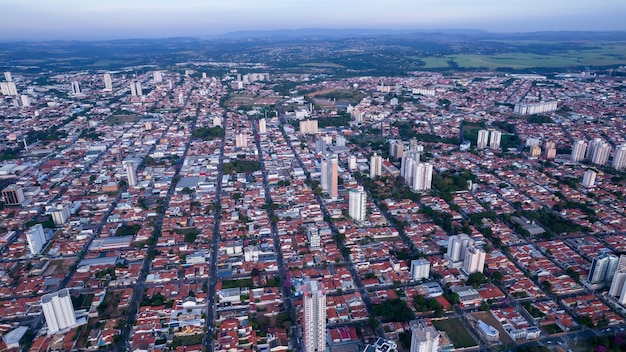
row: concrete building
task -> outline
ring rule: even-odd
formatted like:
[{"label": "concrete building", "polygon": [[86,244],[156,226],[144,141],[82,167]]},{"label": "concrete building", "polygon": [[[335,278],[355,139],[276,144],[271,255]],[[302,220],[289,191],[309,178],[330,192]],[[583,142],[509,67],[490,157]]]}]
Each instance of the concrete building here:
[{"label": "concrete building", "polygon": [[449,236],[446,257],[452,263],[452,266],[457,267],[461,266],[465,258],[466,249],[474,242],[468,235],[463,233],[458,235]]},{"label": "concrete building", "polygon": [[591,188],[594,187],[597,174],[595,171],[591,170],[586,170],[583,176],[583,178],[582,185],[587,188]]},{"label": "concrete building", "polygon": [[587,143],[583,140],[577,140],[572,147],[571,157],[571,161],[576,162],[582,161],[585,157],[585,156],[587,149]]},{"label": "concrete building", "polygon": [[22,188],[14,184],[8,186],[2,190],[2,196],[3,200],[6,205],[20,205],[25,199],[24,194]]},{"label": "concrete building", "polygon": [[68,207],[60,204],[51,209],[50,213],[55,224],[55,225],[59,226],[65,224],[70,214]]},{"label": "concrete building", "polygon": [[530,103],[521,103],[515,104],[514,109],[514,113],[522,115],[530,115],[556,111],[558,109],[558,105],[556,101],[546,101],[548,102]]},{"label": "concrete building", "polygon": [[547,159],[554,159],[556,156],[557,151],[556,150],[556,146],[554,142],[545,142],[544,145],[544,157]]},{"label": "concrete building", "polygon": [[612,167],[617,170],[620,171],[626,168],[626,144],[622,144],[616,147],[612,163]]},{"label": "concrete building", "polygon": [[265,118],[261,118],[259,121],[259,134],[266,134],[267,132],[266,122]]},{"label": "concrete building", "polygon": [[502,134],[500,131],[494,130],[490,130],[489,147],[491,149],[500,149],[500,146]]},{"label": "concrete building", "polygon": [[424,279],[428,279],[430,275],[430,262],[425,258],[416,259],[411,261],[410,273],[412,280],[418,281]]},{"label": "concrete building", "polygon": [[69,289],[63,289],[59,291],[51,294],[44,295],[41,300],[41,305],[48,328],[48,335],[52,335],[57,333],[62,332],[77,326],[77,323],[72,303]]},{"label": "concrete building", "polygon": [[160,71],[156,71],[154,72],[153,73],[153,79],[155,83],[159,83],[162,82],[163,78],[162,72]]},{"label": "concrete building", "polygon": [[371,156],[370,161],[370,178],[374,178],[382,175],[382,156],[381,156],[376,153],[373,153],[375,154]]},{"label": "concrete building", "polygon": [[137,166],[134,160],[128,160],[123,162],[127,175],[127,178],[128,186],[135,186],[137,183],[137,177],[136,170]]},{"label": "concrete building", "polygon": [[318,121],[316,120],[303,120],[299,122],[299,129],[302,134],[314,134],[318,133]]},{"label": "concrete building", "polygon": [[439,350],[440,338],[440,334],[435,328],[431,326],[427,326],[424,321],[412,321],[410,324],[412,334],[410,352],[436,352]]},{"label": "concrete building", "polygon": [[356,156],[352,155],[350,155],[350,156],[348,159],[348,167],[350,171],[358,170],[357,169],[357,160]]},{"label": "concrete building", "polygon": [[236,133],[235,142],[235,147],[238,148],[247,148],[248,146],[247,136],[246,133],[241,132],[237,134]]},{"label": "concrete building", "polygon": [[588,275],[587,279],[589,283],[593,284],[597,284],[612,281],[618,266],[619,259],[616,255],[604,253],[593,259],[591,268]]},{"label": "concrete building", "polygon": [[136,97],[144,96],[143,95],[142,85],[140,81],[136,80],[131,80],[130,84],[131,96]]},{"label": "concrete building", "polygon": [[47,241],[43,228],[41,224],[37,224],[32,227],[26,232],[26,237],[29,248],[32,255],[36,256],[40,254],[43,248]]},{"label": "concrete building", "polygon": [[433,165],[429,163],[417,163],[414,167],[414,171],[412,187],[413,191],[419,191],[430,190],[432,187],[432,181]]},{"label": "concrete building", "polygon": [[2,95],[7,96],[17,96],[18,94],[16,84],[13,82],[1,82],[0,85],[0,89],[2,93]]},{"label": "concrete building", "polygon": [[390,151],[390,156],[395,159],[398,160],[402,158],[403,154],[404,145],[402,141],[400,140],[391,140],[389,144]]},{"label": "concrete building", "polygon": [[11,82],[12,80],[12,76],[11,72],[7,71],[5,71],[4,74],[5,79],[7,82]]},{"label": "concrete building", "polygon": [[73,95],[77,95],[82,94],[82,90],[81,89],[80,84],[78,81],[75,81],[71,82],[72,93]]},{"label": "concrete building", "polygon": [[364,221],[366,217],[366,208],[367,196],[365,190],[361,185],[356,189],[351,189],[349,192],[349,216],[354,220],[358,222]]},{"label": "concrete building", "polygon": [[317,281],[308,281],[303,294],[304,318],[303,332],[304,352],[320,352],[325,351],[326,347],[326,296],[321,287]]},{"label": "concrete building", "polygon": [[107,91],[112,91],[112,79],[110,74],[108,73],[104,73],[103,76],[104,90]]},{"label": "concrete building", "polygon": [[486,257],[486,253],[483,249],[473,246],[469,246],[466,250],[462,268],[463,272],[467,275],[478,272],[482,273],[484,269],[484,265]]},{"label": "concrete building", "polygon": [[481,129],[478,133],[477,141],[476,146],[479,149],[486,149],[489,142],[489,132],[488,130]]}]

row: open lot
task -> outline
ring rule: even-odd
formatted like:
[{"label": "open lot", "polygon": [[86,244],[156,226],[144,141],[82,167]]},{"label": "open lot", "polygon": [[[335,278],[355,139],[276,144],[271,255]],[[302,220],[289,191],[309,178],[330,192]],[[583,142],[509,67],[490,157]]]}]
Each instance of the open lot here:
[{"label": "open lot", "polygon": [[445,331],[452,341],[456,349],[457,348],[461,348],[472,347],[477,345],[476,343],[470,334],[465,328],[458,318],[449,318],[451,319],[439,320],[433,320],[433,325],[436,329]]}]

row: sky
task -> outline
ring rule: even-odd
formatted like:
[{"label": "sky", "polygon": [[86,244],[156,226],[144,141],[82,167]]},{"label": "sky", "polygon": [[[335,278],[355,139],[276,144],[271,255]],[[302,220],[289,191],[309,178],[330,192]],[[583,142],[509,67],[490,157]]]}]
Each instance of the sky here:
[{"label": "sky", "polygon": [[626,30],[626,0],[361,0],[0,0],[0,40],[97,39],[156,38],[186,36],[210,36],[236,31],[313,28],[422,29],[480,29],[495,32],[523,32],[553,30]]}]

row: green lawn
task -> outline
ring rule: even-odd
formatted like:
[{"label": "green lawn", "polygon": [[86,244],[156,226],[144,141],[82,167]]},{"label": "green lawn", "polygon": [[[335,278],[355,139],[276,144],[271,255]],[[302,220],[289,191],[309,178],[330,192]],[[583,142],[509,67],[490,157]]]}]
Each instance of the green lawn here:
[{"label": "green lawn", "polygon": [[515,52],[492,55],[481,55],[477,54],[461,55],[450,55],[443,57],[425,57],[427,58],[414,57],[414,59],[423,61],[426,69],[443,68],[447,68],[451,67],[450,62],[454,62],[459,68],[481,68],[494,69],[501,68],[524,69],[538,67],[551,68],[591,66],[626,65],[626,45],[620,44],[600,44],[595,47],[583,50],[572,50],[556,54],[543,55],[530,53],[521,53]]},{"label": "green lawn", "polygon": [[461,348],[472,347],[477,345],[476,343],[470,334],[465,328],[458,318],[452,318],[444,320],[433,320],[433,324],[436,329],[445,331],[452,341],[455,348]]}]

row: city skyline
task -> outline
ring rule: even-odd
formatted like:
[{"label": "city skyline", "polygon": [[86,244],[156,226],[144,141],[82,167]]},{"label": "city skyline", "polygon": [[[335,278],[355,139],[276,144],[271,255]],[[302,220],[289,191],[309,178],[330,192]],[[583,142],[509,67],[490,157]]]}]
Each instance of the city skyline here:
[{"label": "city skyline", "polygon": [[0,16],[0,41],[23,40],[77,39],[82,40],[141,38],[156,38],[186,36],[212,36],[239,31],[273,30],[313,28],[345,29],[349,28],[423,30],[454,28],[478,29],[495,32],[521,32],[567,30],[584,30],[599,31],[626,30],[622,17],[626,10],[626,4],[615,0],[604,1],[599,4],[580,1],[566,2],[562,1],[544,2],[535,0],[527,1],[498,2],[491,0],[468,2],[452,0],[443,3],[431,1],[419,4],[402,0],[395,0],[384,4],[372,1],[358,2],[352,0],[339,3],[327,1],[298,1],[294,2],[241,0],[226,2],[187,1],[184,6],[164,1],[142,1],[124,2],[116,0],[106,3],[89,3],[67,0],[51,3],[37,0],[17,1],[11,0],[3,5],[4,10]]}]

